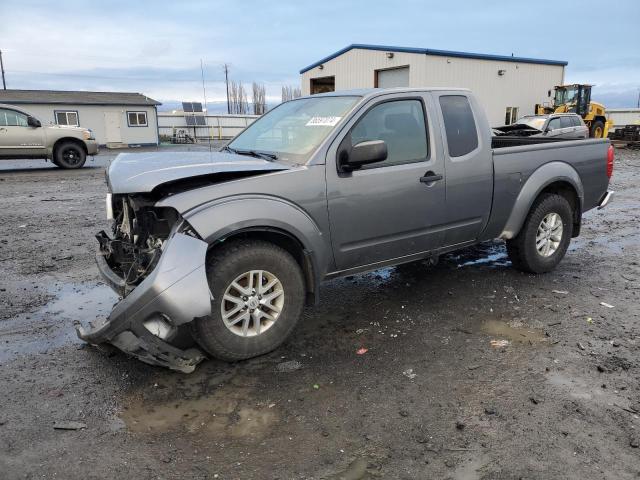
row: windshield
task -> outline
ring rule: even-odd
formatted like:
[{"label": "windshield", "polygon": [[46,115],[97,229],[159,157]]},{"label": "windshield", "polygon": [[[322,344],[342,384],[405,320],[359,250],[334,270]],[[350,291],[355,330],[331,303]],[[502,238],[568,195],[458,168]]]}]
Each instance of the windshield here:
[{"label": "windshield", "polygon": [[254,152],[274,154],[279,159],[302,163],[306,162],[313,152],[357,101],[359,97],[351,96],[329,96],[304,98],[290,101],[282,104],[254,122],[227,146],[236,151]]},{"label": "windshield", "polygon": [[556,89],[555,100],[554,99],[556,107],[560,105],[565,104],[575,103],[578,92],[578,89],[575,87],[568,87],[564,88],[560,88]]},{"label": "windshield", "polygon": [[548,117],[534,116],[526,116],[517,120],[515,123],[520,125],[524,125],[540,130],[542,130],[544,124],[547,118]]}]

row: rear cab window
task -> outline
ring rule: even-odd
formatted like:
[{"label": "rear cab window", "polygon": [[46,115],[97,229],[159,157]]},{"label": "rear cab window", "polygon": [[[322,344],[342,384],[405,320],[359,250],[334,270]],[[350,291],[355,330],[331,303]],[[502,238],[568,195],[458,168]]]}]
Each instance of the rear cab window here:
[{"label": "rear cab window", "polygon": [[468,98],[463,95],[444,95],[439,98],[440,105],[442,112],[447,140],[448,149],[450,157],[460,157],[468,154],[478,148],[478,135],[475,121],[471,107]]}]

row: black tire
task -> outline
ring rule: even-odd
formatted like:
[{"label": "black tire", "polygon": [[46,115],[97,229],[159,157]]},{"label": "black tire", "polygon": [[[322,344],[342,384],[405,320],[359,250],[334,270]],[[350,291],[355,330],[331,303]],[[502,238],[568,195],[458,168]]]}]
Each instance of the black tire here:
[{"label": "black tire", "polygon": [[[293,330],[302,314],[305,300],[305,283],[302,271],[295,259],[285,250],[271,243],[257,240],[238,240],[221,247],[211,255],[207,262],[207,273],[210,290],[212,294],[212,312],[210,316],[194,320],[193,337],[205,351],[216,358],[227,361],[236,361],[255,357],[272,351],[284,342]],[[233,332],[224,323],[221,309],[225,291],[238,276],[253,270],[263,270],[275,275],[282,285],[284,303],[276,321],[262,333],[254,336],[243,336]],[[253,318],[250,323],[255,327]]]},{"label": "black tire", "polygon": [[589,135],[592,138],[603,138],[604,134],[604,123],[600,120],[592,122],[590,130]]},{"label": "black tire", "polygon": [[65,169],[75,169],[80,168],[85,164],[86,158],[86,152],[80,145],[74,142],[65,142],[56,147],[53,163],[59,167]]},{"label": "black tire", "polygon": [[[514,238],[506,242],[508,255],[514,267],[519,270],[531,273],[544,273],[553,270],[560,262],[564,256],[569,245],[573,230],[573,211],[567,199],[557,194],[542,194],[534,203],[519,234]],[[562,221],[562,231],[559,244],[554,252],[548,256],[543,255],[536,247],[536,236],[543,219],[553,213],[558,214]]]}]

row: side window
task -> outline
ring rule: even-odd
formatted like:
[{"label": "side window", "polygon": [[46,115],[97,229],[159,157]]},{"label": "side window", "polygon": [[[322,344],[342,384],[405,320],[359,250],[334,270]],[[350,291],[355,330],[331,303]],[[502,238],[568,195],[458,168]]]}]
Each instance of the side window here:
[{"label": "side window", "polygon": [[0,112],[0,126],[27,126],[27,116],[19,112],[11,110],[6,110],[2,109]]},{"label": "side window", "polygon": [[573,126],[579,127],[582,126],[581,120],[579,116],[574,116],[570,118],[572,118]]},{"label": "side window", "polygon": [[147,117],[146,112],[133,112],[129,111],[127,113],[128,125],[132,127],[144,127],[148,126]]},{"label": "side window", "polygon": [[418,100],[399,100],[380,104],[374,107],[365,114],[351,130],[350,137],[352,146],[364,141],[383,140],[387,144],[388,156],[385,161],[363,166],[363,169],[380,167],[425,161],[428,156],[428,145],[423,104]]},{"label": "side window", "polygon": [[560,118],[557,117],[550,120],[547,128],[550,130],[555,130],[561,128],[561,123]]},{"label": "side window", "polygon": [[449,153],[450,157],[459,157],[467,154],[478,148],[478,136],[474,117],[468,100],[466,96],[458,95],[441,96],[439,100],[443,116]]},{"label": "side window", "polygon": [[573,121],[573,117],[565,116],[561,117],[560,116],[560,120],[561,128],[566,128],[573,127],[574,125]]}]

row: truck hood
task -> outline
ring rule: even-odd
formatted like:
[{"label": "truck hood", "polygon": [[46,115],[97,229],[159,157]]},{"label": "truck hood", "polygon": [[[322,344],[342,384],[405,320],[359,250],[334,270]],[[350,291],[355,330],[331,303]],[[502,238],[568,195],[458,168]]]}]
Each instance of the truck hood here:
[{"label": "truck hood", "polygon": [[246,174],[251,172],[264,173],[293,168],[288,164],[276,161],[269,161],[253,157],[221,152],[152,152],[148,153],[121,153],[110,164],[107,171],[107,181],[111,192],[117,194],[150,192],[155,188],[161,185],[179,180],[198,177],[205,178],[209,177],[214,184],[218,175],[235,173]]}]

